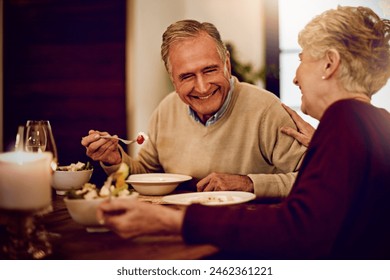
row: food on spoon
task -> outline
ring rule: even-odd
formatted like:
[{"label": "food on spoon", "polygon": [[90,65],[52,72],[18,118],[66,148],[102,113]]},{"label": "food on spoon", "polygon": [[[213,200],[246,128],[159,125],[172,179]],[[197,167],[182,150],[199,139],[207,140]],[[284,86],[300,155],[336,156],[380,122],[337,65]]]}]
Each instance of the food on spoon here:
[{"label": "food on spoon", "polygon": [[139,132],[137,137],[136,139],[137,143],[141,145],[142,144],[148,139],[148,136],[143,132]]},{"label": "food on spoon", "polygon": [[121,163],[119,169],[108,177],[103,186],[99,189],[95,184],[87,183],[83,185],[82,189],[76,190],[72,190],[67,193],[67,198],[72,199],[84,199],[88,200],[100,198],[106,198],[110,197],[124,197],[132,195],[136,195],[137,193],[130,189],[125,181],[129,174],[129,168],[126,163]]},{"label": "food on spoon", "polygon": [[76,163],[71,163],[70,165],[64,166],[57,166],[56,170],[61,171],[77,171],[88,170],[93,169],[93,166],[88,161],[86,164],[79,161]]},{"label": "food on spoon", "polygon": [[138,136],[136,140],[138,144],[142,144],[144,141],[145,140],[143,136],[142,135],[138,135]]}]

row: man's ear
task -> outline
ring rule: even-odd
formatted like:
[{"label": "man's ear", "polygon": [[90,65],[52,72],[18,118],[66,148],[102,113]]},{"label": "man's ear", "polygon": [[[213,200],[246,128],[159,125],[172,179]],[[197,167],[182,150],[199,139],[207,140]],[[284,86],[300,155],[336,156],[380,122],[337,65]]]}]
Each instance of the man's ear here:
[{"label": "man's ear", "polygon": [[340,55],[338,51],[334,49],[331,49],[326,52],[325,58],[324,73],[324,77],[325,79],[331,77],[337,70],[340,64]]},{"label": "man's ear", "polygon": [[225,67],[226,67],[225,71],[228,71],[230,77],[231,75],[231,65],[230,56],[230,52],[228,51],[226,51],[226,56]]}]

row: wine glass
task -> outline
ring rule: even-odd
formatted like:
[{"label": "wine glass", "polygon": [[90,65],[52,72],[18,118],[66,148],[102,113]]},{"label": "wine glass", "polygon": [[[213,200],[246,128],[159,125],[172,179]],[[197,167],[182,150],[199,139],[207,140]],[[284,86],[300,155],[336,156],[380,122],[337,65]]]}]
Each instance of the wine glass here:
[{"label": "wine glass", "polygon": [[49,120],[28,120],[26,124],[26,134],[25,147],[26,151],[37,152],[44,151],[52,153],[53,158],[51,163],[51,167],[54,173],[56,169],[58,164],[58,156],[57,149],[53,134]]},{"label": "wine glass", "polygon": [[25,150],[28,152],[44,152],[46,149],[47,139],[46,132],[44,128],[39,122],[40,121],[28,121],[26,126],[25,139]]}]

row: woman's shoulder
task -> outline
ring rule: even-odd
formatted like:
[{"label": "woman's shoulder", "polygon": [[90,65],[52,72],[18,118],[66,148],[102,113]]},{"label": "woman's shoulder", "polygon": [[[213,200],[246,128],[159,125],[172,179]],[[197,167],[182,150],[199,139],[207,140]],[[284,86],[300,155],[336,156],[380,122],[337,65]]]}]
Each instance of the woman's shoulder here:
[{"label": "woman's shoulder", "polygon": [[372,104],[353,99],[344,99],[336,102],[329,106],[327,110],[324,113],[323,117],[329,117],[342,116],[347,119],[352,118],[356,119],[356,115],[363,115],[361,116],[372,114],[380,114],[384,113],[384,115],[390,115],[385,109],[379,108],[372,105]]},{"label": "woman's shoulder", "polygon": [[327,110],[324,112],[317,130],[331,130],[335,131],[337,130],[350,133],[354,132],[358,134],[364,131],[368,131],[386,129],[390,129],[390,113],[384,109],[376,107],[368,103],[352,99],[344,99],[336,102],[329,106]]}]

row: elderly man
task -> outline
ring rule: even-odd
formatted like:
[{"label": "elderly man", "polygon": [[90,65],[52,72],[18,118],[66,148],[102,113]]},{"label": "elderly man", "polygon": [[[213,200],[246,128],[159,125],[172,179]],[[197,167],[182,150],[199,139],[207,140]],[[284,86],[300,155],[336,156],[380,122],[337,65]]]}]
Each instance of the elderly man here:
[{"label": "elderly man", "polygon": [[294,122],[282,107],[279,100],[271,93],[249,84],[241,82],[231,75],[230,56],[216,27],[209,23],[201,23],[194,20],[183,20],[170,25],[163,35],[161,55],[176,91],[171,93],[159,104],[151,118],[148,134],[150,139],[143,146],[135,158],[128,156],[118,144],[117,140],[100,138],[108,133],[95,130],[90,130],[88,135],[82,139],[82,145],[86,146],[88,156],[95,160],[101,161],[103,167],[108,174],[116,170],[121,162],[128,163],[131,173],[164,172],[192,175],[198,191],[223,191],[230,190],[254,192],[258,197],[284,197],[289,193],[306,148],[294,139],[280,132],[280,127],[290,127],[296,129]]}]

